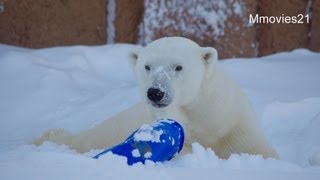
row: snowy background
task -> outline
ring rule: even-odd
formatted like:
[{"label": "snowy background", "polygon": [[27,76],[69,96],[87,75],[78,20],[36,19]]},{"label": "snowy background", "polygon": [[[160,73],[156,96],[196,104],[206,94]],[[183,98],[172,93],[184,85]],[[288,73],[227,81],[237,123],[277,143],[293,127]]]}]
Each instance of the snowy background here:
[{"label": "snowy background", "polygon": [[127,63],[127,56],[133,45],[126,45],[122,44],[91,47],[82,46],[62,47],[33,50],[0,45],[0,179],[128,179],[228,179],[320,179],[320,54],[301,49],[260,58],[244,59],[232,59],[220,62],[224,68],[243,88],[251,100],[265,134],[280,156],[280,160],[263,159],[259,156],[247,155],[233,155],[227,160],[222,160],[217,157],[212,150],[205,148],[195,142],[192,154],[181,155],[169,162],[155,164],[150,162],[145,165],[139,164],[127,166],[125,158],[109,154],[97,160],[90,158],[101,150],[93,150],[84,154],[79,154],[63,145],[58,145],[48,142],[38,147],[28,143],[38,137],[46,130],[50,128],[64,128],[75,133],[91,128],[110,117],[140,101],[140,97],[137,85],[132,72]]}]

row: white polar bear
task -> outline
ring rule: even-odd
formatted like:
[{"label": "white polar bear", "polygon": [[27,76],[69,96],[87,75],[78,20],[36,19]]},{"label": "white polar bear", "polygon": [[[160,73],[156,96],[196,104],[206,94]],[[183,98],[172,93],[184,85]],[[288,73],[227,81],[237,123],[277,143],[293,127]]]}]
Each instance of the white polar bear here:
[{"label": "white polar bear", "polygon": [[61,144],[66,144],[79,152],[85,152],[96,147],[100,149],[112,146],[121,142],[135,130],[143,124],[152,122],[157,119],[166,118],[174,119],[181,123],[184,128],[185,134],[185,142],[183,152],[189,152],[192,142],[198,142],[204,146],[212,148],[216,154],[221,158],[227,158],[233,153],[237,153],[260,154],[266,158],[270,157],[277,158],[277,154],[269,144],[257,124],[255,115],[249,101],[238,85],[227,76],[219,65],[217,59],[217,53],[214,48],[206,47],[201,47],[193,41],[179,37],[171,37],[167,38],[162,38],[153,42],[146,47],[137,49],[131,54],[130,60],[135,72],[143,97],[143,102],[102,123],[94,128],[76,135],[73,135],[63,130],[52,130],[47,132],[40,138],[34,141],[35,144],[41,144],[43,141],[48,140]]}]

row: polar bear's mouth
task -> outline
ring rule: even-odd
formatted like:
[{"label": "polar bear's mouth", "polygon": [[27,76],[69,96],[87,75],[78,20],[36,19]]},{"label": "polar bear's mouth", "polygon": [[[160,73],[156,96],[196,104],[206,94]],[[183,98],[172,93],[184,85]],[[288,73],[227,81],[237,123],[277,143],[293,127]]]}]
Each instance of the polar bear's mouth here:
[{"label": "polar bear's mouth", "polygon": [[152,106],[158,108],[163,108],[168,106],[168,104],[160,103],[151,102]]}]

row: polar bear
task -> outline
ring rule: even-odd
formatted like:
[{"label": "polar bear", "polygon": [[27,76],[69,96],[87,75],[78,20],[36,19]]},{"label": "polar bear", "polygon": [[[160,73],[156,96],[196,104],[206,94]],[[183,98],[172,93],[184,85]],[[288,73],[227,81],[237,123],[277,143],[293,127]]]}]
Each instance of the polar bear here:
[{"label": "polar bear", "polygon": [[35,144],[40,144],[44,141],[48,140],[61,144],[66,144],[79,152],[85,152],[95,148],[101,149],[112,146],[121,142],[135,130],[143,124],[152,122],[157,119],[168,118],[177,120],[184,127],[185,135],[185,143],[183,148],[183,152],[190,152],[192,142],[198,142],[205,147],[212,148],[218,157],[225,159],[228,158],[231,154],[236,153],[260,154],[265,158],[278,158],[277,154],[267,141],[257,123],[254,111],[248,99],[237,84],[225,74],[223,69],[219,66],[216,49],[209,47],[201,47],[194,42],[188,39],[180,37],[167,37],[156,40],[145,47],[134,49],[129,59],[135,73],[143,98],[142,102],[93,128],[75,135],[69,133],[63,130],[51,130],[47,132],[40,138],[34,141]]}]

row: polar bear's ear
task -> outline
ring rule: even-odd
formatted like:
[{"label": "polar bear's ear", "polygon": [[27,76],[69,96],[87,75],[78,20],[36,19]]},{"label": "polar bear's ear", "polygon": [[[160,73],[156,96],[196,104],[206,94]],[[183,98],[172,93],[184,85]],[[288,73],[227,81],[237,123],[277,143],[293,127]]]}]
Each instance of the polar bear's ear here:
[{"label": "polar bear's ear", "polygon": [[213,62],[218,60],[218,54],[216,49],[211,47],[204,47],[202,52],[202,56],[204,60],[207,64],[211,64]]},{"label": "polar bear's ear", "polygon": [[131,64],[134,68],[136,64],[138,59],[139,53],[142,48],[143,47],[138,46],[134,48],[133,49],[130,54],[129,56],[129,60],[130,66]]}]

